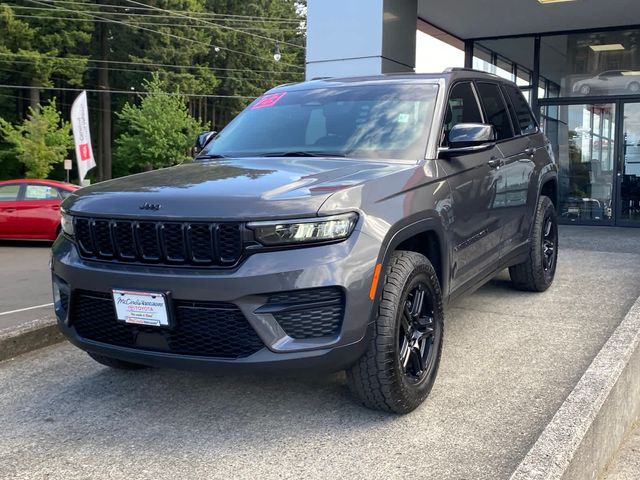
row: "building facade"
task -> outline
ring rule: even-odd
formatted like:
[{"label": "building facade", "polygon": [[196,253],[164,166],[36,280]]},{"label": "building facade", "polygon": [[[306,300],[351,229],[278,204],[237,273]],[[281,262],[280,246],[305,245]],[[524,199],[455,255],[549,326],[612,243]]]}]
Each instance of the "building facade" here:
[{"label": "building facade", "polygon": [[429,0],[308,0],[308,19],[307,78],[411,71],[415,68],[415,26],[425,24],[464,49],[465,67],[491,72],[514,81],[523,90],[539,120],[542,128],[553,144],[560,172],[559,199],[559,215],[563,223],[628,226],[640,226],[640,24],[640,0],[484,0],[460,0],[453,2]]}]

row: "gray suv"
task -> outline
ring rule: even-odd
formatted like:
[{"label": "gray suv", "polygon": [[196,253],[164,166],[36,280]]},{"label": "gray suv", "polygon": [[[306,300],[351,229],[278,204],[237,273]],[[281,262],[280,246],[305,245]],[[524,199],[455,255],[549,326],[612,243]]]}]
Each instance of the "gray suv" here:
[{"label": "gray suv", "polygon": [[401,413],[412,411],[426,398],[436,378],[443,337],[444,304],[480,286],[507,267],[516,289],[544,291],[553,281],[557,255],[557,171],[550,147],[518,87],[497,77],[472,70],[452,69],[442,73],[323,79],[276,87],[254,101],[220,133],[201,135],[197,158],[178,166],[104,182],[74,192],[62,205],[62,233],[53,246],[52,274],[55,308],[60,328],[69,340],[100,363],[115,368],[169,367],[234,371],[345,371],[353,394],[368,407]]}]

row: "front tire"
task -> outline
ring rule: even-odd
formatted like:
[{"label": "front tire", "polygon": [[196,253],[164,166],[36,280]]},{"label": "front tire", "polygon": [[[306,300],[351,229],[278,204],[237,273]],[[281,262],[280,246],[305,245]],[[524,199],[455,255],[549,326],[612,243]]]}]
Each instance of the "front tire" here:
[{"label": "front tire", "polygon": [[558,242],[557,216],[554,205],[549,197],[541,195],[539,199],[529,244],[529,252],[527,261],[509,268],[510,277],[515,288],[526,291],[542,292],[549,288],[553,281],[557,264]]},{"label": "front tire", "polygon": [[443,312],[441,291],[437,275],[429,260],[419,253],[407,251],[395,251],[390,259],[384,279],[380,284],[381,297],[374,328],[374,334],[366,352],[347,372],[347,380],[352,393],[368,408],[403,414],[412,411],[420,405],[430,392],[436,377],[441,353],[443,333]]},{"label": "front tire", "polygon": [[136,370],[148,368],[146,365],[142,365],[117,359],[94,353],[87,352],[90,357],[97,362],[103,365],[114,369],[123,370]]}]

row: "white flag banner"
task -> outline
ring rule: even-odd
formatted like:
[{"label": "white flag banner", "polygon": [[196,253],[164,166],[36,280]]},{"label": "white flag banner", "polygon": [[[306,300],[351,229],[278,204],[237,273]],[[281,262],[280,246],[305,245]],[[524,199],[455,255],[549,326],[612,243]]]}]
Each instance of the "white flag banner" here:
[{"label": "white flag banner", "polygon": [[92,149],[89,125],[89,118],[86,94],[86,91],[82,91],[78,96],[73,103],[71,110],[71,120],[72,128],[75,144],[76,159],[80,182],[82,184],[88,171],[96,166]]}]

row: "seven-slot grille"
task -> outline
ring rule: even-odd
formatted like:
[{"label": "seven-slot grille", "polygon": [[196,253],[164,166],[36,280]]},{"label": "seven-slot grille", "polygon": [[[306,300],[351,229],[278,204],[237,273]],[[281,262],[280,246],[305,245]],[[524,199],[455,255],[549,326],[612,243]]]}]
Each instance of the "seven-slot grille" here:
[{"label": "seven-slot grille", "polygon": [[74,221],[75,233],[82,257],[118,262],[136,262],[154,264],[189,265],[203,265],[232,266],[239,261],[243,251],[241,225],[234,223],[140,221],[75,217]]}]

